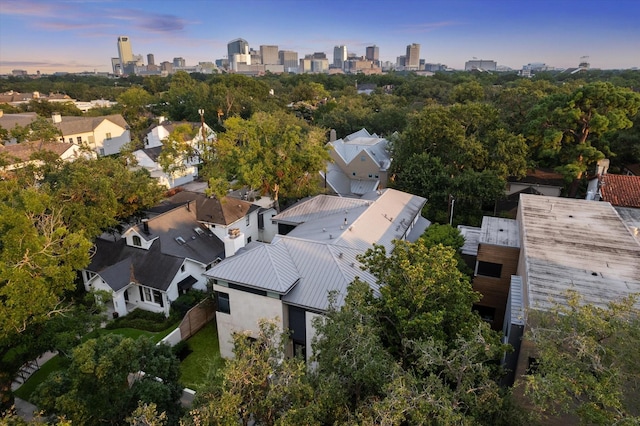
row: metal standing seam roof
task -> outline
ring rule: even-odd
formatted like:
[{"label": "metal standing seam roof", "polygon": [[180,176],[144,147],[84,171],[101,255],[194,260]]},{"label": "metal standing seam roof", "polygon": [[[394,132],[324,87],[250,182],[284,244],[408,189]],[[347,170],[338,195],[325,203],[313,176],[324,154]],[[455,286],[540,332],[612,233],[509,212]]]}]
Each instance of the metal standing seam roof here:
[{"label": "metal standing seam roof", "polygon": [[290,291],[299,279],[300,275],[288,252],[286,245],[259,243],[255,243],[247,246],[245,250],[212,267],[209,271],[205,272],[205,276],[253,288],[261,289],[283,295]]},{"label": "metal standing seam roof", "polygon": [[522,236],[522,247],[525,263],[525,271],[519,271],[525,278],[526,287],[524,295],[527,307],[546,310],[555,302],[563,303],[567,290],[575,290],[582,296],[584,303],[605,307],[608,302],[619,299],[633,293],[640,293],[640,245],[610,203],[552,197],[526,195],[522,194],[518,215]]},{"label": "metal standing seam roof", "polygon": [[331,290],[336,292],[338,305],[342,304],[349,284],[358,276],[369,284],[376,293],[378,288],[375,277],[362,269],[356,257],[362,252],[356,249],[285,236],[281,236],[278,240],[270,244],[260,243],[250,245],[248,250],[229,258],[207,271],[205,276],[256,289],[274,292],[282,295],[282,302],[320,312],[325,311],[329,305],[328,295]]}]

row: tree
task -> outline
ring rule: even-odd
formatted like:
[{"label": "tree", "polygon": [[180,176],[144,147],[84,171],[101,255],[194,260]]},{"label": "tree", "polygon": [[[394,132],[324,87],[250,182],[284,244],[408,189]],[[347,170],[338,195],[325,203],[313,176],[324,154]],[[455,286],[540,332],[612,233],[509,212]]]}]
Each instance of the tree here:
[{"label": "tree", "polygon": [[453,341],[458,335],[465,336],[477,327],[480,320],[471,310],[472,304],[479,300],[479,294],[472,289],[469,279],[458,270],[454,249],[440,245],[429,247],[425,240],[419,239],[414,243],[397,240],[393,249],[388,256],[383,246],[376,245],[361,257],[363,264],[381,283],[379,300],[385,344],[389,346],[392,353],[405,364],[411,362],[407,348],[404,344],[404,340],[417,341],[427,336],[443,341]]},{"label": "tree", "polygon": [[62,135],[59,129],[49,120],[39,116],[31,123],[23,127],[18,125],[16,126],[9,132],[12,138],[15,138],[18,143],[29,141],[58,142]]},{"label": "tree", "polygon": [[301,197],[317,193],[320,187],[318,180],[319,171],[323,169],[329,158],[324,142],[324,132],[287,113],[281,112],[270,114],[259,112],[247,120],[237,117],[228,118],[225,122],[226,131],[219,135],[216,145],[216,153],[220,174],[215,175],[211,173],[206,176],[210,181],[213,177],[214,182],[229,181],[234,177],[239,185],[248,185],[251,189],[258,189],[264,194],[270,194],[277,201],[279,196],[288,197]]},{"label": "tree", "polygon": [[234,344],[234,358],[227,363],[223,375],[222,387],[210,395],[205,396],[206,402],[190,413],[189,424],[247,425],[253,423],[263,425],[286,424],[309,424],[309,415],[314,409],[312,402],[313,391],[306,378],[306,366],[300,358],[284,358],[288,337],[279,330],[276,321],[260,321],[258,335],[254,340],[248,333],[236,333],[233,338]]},{"label": "tree", "polygon": [[[344,403],[352,412],[362,404],[367,403],[383,395],[385,386],[391,379],[396,368],[395,362],[382,343],[380,327],[377,322],[377,312],[372,291],[368,284],[356,279],[349,287],[344,303],[341,307],[337,307],[335,295],[330,296],[330,307],[325,315],[314,320],[316,335],[312,344],[314,356],[313,361],[318,364],[314,372],[320,400],[330,401],[329,406],[334,407]],[[324,423],[332,423],[340,419],[340,412],[332,408],[325,415]]]},{"label": "tree", "polygon": [[174,425],[181,414],[180,402],[181,388],[178,383],[179,375],[179,362],[167,345],[157,345],[147,338],[130,339],[112,333],[95,339],[91,339],[74,349],[70,364],[66,370],[52,374],[49,378],[38,387],[34,398],[40,408],[46,412],[65,416],[75,423],[82,424],[121,424],[136,408],[138,401],[148,404],[154,403],[159,411],[165,412],[170,422]]},{"label": "tree", "polygon": [[30,325],[40,323],[66,308],[61,298],[64,291],[73,289],[76,271],[86,266],[89,262],[88,252],[91,244],[82,230],[72,229],[65,223],[62,208],[53,197],[35,188],[22,188],[14,181],[0,181],[0,300],[0,338],[24,332]]},{"label": "tree", "polygon": [[577,293],[569,292],[566,305],[556,305],[548,312],[533,311],[530,315],[530,322],[534,324],[526,336],[534,343],[537,351],[536,366],[532,373],[524,377],[525,394],[539,410],[553,415],[567,413],[577,416],[583,423],[609,425],[613,424],[628,425],[640,423],[640,406],[638,398],[640,386],[640,312],[637,307],[637,296],[632,296],[608,304],[606,308],[585,304]]},{"label": "tree", "polygon": [[546,97],[532,110],[529,119],[528,137],[537,149],[540,157],[553,159],[554,164],[569,178],[573,179],[574,183],[570,191],[570,196],[575,196],[580,178],[587,168],[600,159],[611,155],[605,134],[632,127],[631,118],[640,110],[640,94],[625,88],[617,87],[610,83],[597,82],[580,86],[569,94],[557,94]]},{"label": "tree", "polygon": [[158,158],[158,162],[162,168],[163,171],[171,176],[174,176],[182,172],[186,169],[185,161],[190,157],[198,155],[195,147],[190,143],[200,130],[199,128],[194,129],[191,124],[179,124],[162,142],[162,149]]}]

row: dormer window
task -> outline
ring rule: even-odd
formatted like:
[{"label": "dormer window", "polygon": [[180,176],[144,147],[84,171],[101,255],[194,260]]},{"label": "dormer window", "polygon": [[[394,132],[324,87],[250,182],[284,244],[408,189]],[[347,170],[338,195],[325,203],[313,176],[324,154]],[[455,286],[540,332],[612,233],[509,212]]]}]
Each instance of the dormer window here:
[{"label": "dormer window", "polygon": [[132,238],[132,242],[134,246],[136,246],[140,247],[142,245],[141,242],[141,238],[137,235],[133,235]]}]

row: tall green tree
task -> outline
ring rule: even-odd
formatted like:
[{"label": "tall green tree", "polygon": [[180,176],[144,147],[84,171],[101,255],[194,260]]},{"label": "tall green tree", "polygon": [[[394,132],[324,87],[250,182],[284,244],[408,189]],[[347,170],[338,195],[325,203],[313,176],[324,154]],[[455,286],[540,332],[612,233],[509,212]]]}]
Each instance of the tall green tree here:
[{"label": "tall green tree", "polygon": [[234,346],[234,358],[228,361],[223,374],[223,379],[221,388],[204,397],[205,402],[191,412],[187,424],[249,425],[253,423],[263,425],[286,424],[309,424],[315,409],[312,403],[313,391],[307,380],[305,362],[298,358],[284,358],[288,338],[278,327],[276,321],[260,321],[258,336],[254,339],[247,333],[236,333],[233,338]]},{"label": "tall green tree", "polygon": [[567,305],[556,305],[548,312],[532,311],[531,318],[532,326],[527,336],[535,345],[537,352],[535,369],[524,377],[525,394],[538,409],[551,415],[568,414],[574,415],[584,424],[619,425],[632,425],[640,423],[640,350],[640,312],[637,307],[637,295],[610,303],[606,308],[585,304],[576,292],[569,292]]},{"label": "tall green tree", "polygon": [[233,117],[225,121],[226,132],[218,135],[216,151],[219,174],[210,173],[206,178],[213,179],[216,184],[236,178],[238,184],[246,185],[263,193],[271,195],[276,201],[280,197],[298,197],[311,195],[317,193],[319,189],[318,174],[324,167],[329,158],[328,153],[325,147],[324,132],[317,128],[310,126],[303,120],[284,112],[277,112],[272,114],[257,112],[248,121],[238,117]]},{"label": "tall green tree", "polygon": [[577,185],[584,172],[598,160],[612,154],[606,136],[609,133],[628,128],[633,125],[631,118],[640,110],[640,95],[629,89],[615,86],[610,83],[596,82],[581,86],[568,94],[557,94],[546,97],[531,111],[527,136],[538,150],[537,155],[542,158],[547,158],[569,178],[575,180],[570,192],[573,197],[577,191]]},{"label": "tall green tree", "polygon": [[195,147],[189,144],[200,130],[191,126],[191,124],[179,124],[162,142],[162,149],[158,158],[158,162],[164,172],[172,176],[184,171],[187,167],[185,161],[190,157],[198,155]]},{"label": "tall green tree", "polygon": [[130,339],[112,333],[95,339],[91,339],[74,349],[68,369],[53,374],[38,387],[34,398],[40,408],[51,414],[62,415],[78,424],[121,424],[136,409],[139,400],[148,404],[155,403],[159,411],[167,414],[170,424],[176,424],[182,413],[180,405],[181,388],[178,382],[179,376],[179,362],[167,345],[157,345],[147,338]]}]

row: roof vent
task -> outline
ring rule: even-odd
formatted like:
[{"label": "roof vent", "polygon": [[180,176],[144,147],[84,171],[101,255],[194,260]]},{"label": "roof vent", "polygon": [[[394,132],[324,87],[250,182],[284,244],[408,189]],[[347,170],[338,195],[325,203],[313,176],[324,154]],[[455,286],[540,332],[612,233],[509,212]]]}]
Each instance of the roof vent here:
[{"label": "roof vent", "polygon": [[333,235],[331,233],[329,237],[331,239],[333,239]]},{"label": "roof vent", "polygon": [[204,231],[201,228],[197,227],[195,229],[194,227],[194,232],[199,235],[204,235]]},{"label": "roof vent", "polygon": [[343,257],[343,253],[341,251],[338,255],[339,258],[341,259]]},{"label": "roof vent", "polygon": [[326,228],[324,228],[323,227],[322,232],[326,232]]},{"label": "roof vent", "polygon": [[176,242],[177,242],[181,245],[186,244],[186,242],[183,237],[179,236],[175,238]]}]

